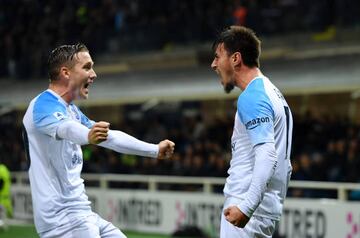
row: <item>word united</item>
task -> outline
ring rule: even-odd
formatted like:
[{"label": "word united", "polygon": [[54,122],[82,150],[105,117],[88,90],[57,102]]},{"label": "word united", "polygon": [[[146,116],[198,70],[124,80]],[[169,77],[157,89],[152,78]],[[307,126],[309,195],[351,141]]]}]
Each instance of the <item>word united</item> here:
[{"label": "word united", "polygon": [[270,118],[268,117],[259,117],[261,118],[256,118],[249,121],[245,124],[245,126],[247,130],[251,130],[257,127],[261,124],[264,123],[268,123],[270,122]]}]

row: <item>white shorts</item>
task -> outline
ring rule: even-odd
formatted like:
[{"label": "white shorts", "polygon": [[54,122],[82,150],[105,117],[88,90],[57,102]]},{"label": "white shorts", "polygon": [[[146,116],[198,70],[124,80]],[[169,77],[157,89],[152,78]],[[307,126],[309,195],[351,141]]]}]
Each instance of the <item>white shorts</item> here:
[{"label": "white shorts", "polygon": [[45,232],[38,234],[42,238],[126,238],[126,236],[117,228],[111,223],[103,219],[97,214],[93,212],[93,214],[85,218],[84,217],[84,221],[74,226],[74,225],[70,223]]},{"label": "white shorts", "polygon": [[222,213],[221,221],[220,234],[220,238],[271,238],[274,232],[277,225],[278,221],[258,216],[252,216],[249,221],[244,228],[240,228],[235,226],[226,220],[224,214]]}]

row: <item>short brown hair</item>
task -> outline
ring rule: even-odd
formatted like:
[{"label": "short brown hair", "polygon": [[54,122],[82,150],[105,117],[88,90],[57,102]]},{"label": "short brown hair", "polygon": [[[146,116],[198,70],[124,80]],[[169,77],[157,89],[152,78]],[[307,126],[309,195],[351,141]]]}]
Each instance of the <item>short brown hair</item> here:
[{"label": "short brown hair", "polygon": [[74,57],[77,53],[82,52],[88,52],[87,48],[84,44],[80,43],[76,43],[78,44],[70,45],[63,45],[56,48],[51,52],[49,57],[48,60],[48,74],[50,81],[55,80],[58,78],[60,71],[60,67],[67,64],[70,68],[72,66]]},{"label": "short brown hair", "polygon": [[254,31],[248,28],[241,26],[230,26],[220,33],[217,38],[214,42],[212,48],[215,51],[218,45],[222,43],[224,44],[224,47],[228,54],[232,54],[236,52],[240,52],[243,60],[244,64],[249,67],[260,67],[259,58],[261,50],[261,43]]}]

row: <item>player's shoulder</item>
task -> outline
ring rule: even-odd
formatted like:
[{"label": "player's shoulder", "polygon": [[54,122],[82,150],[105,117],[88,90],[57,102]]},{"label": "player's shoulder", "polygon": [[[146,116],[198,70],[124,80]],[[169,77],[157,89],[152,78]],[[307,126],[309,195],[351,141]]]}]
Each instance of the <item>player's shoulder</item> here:
[{"label": "player's shoulder", "polygon": [[64,112],[66,111],[66,108],[64,104],[59,101],[59,98],[47,90],[38,95],[34,102],[33,112],[36,113],[51,113],[55,111]]},{"label": "player's shoulder", "polygon": [[267,104],[270,100],[265,88],[266,86],[266,82],[264,77],[258,77],[254,79],[253,79],[246,88],[241,94],[238,99],[238,106],[240,106],[246,108],[252,107],[261,104]]}]

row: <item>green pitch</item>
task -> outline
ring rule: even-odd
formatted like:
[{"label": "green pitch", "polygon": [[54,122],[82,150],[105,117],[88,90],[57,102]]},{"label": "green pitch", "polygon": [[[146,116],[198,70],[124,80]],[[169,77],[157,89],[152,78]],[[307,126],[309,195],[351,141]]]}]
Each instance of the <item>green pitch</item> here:
[{"label": "green pitch", "polygon": [[[38,236],[35,230],[34,226],[9,226],[7,230],[0,230],[0,237],[3,238],[38,238]],[[161,235],[147,234],[138,233],[132,232],[125,232],[128,238],[170,238],[170,236]]]}]

